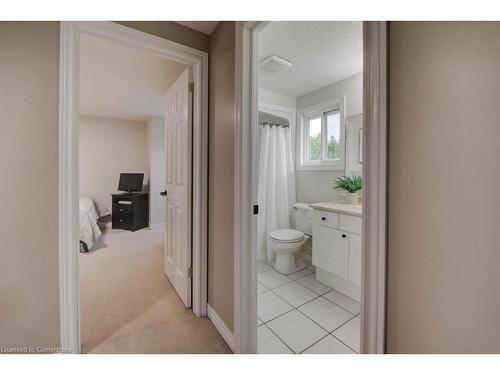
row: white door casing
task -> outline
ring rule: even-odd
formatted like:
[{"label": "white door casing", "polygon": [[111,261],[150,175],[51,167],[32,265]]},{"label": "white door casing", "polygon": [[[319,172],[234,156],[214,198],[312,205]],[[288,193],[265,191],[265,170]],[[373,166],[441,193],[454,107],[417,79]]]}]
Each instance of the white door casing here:
[{"label": "white door casing", "polygon": [[[362,308],[361,319],[361,353],[381,354],[385,352],[386,322],[385,306],[386,302],[387,204],[387,131],[388,127],[387,114],[387,67],[388,21],[367,21],[363,23],[363,43],[364,54],[363,85],[364,96],[363,105],[363,169],[364,183],[362,229],[363,234],[361,255],[362,259],[361,277]],[[255,245],[255,217],[252,213],[253,198],[252,183],[255,170],[254,125],[258,109],[258,33],[268,22],[236,22],[236,118],[235,157],[235,323],[234,339],[238,353],[255,353],[257,348],[256,302],[256,262],[253,252]]]},{"label": "white door casing", "polygon": [[191,266],[192,222],[192,95],[188,87],[191,80],[191,68],[187,68],[168,90],[165,97],[165,144],[166,148],[165,179],[167,193],[165,203],[165,214],[164,271],[173,286],[186,307],[191,307],[191,275],[188,274],[188,270]]},{"label": "white door casing", "polygon": [[162,38],[111,22],[75,22],[65,21],[60,23],[60,33],[59,128],[59,282],[60,314],[60,339],[61,347],[68,348],[68,353],[80,353],[79,281],[78,208],[78,146],[79,102],[78,98],[80,69],[79,67],[80,55],[79,43],[81,35],[87,33],[148,51],[164,58],[184,64],[192,68],[193,82],[196,89],[193,94],[193,141],[192,228],[192,265],[193,269],[192,288],[192,309],[194,314],[199,317],[205,316],[207,311],[207,219],[208,119],[208,53]]}]

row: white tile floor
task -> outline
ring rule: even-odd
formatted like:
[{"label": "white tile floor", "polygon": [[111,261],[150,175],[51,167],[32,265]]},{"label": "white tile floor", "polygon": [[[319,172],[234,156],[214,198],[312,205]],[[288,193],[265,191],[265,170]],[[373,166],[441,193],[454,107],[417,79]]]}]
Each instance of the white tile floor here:
[{"label": "white tile floor", "polygon": [[360,322],[360,304],[346,296],[316,281],[314,271],[309,268],[287,276],[280,274],[268,265],[262,262],[258,262],[258,353],[287,353],[342,354],[359,352]]}]

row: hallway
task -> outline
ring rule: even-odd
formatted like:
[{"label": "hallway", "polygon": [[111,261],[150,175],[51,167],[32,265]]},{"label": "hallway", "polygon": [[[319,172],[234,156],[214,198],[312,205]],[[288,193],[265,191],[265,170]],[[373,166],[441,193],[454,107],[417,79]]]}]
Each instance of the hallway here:
[{"label": "hallway", "polygon": [[232,353],[212,324],[207,318],[195,318],[190,309],[186,309],[163,272],[163,232],[146,230],[135,232],[107,229],[95,247],[95,251],[88,254],[80,254],[80,308],[82,353]]}]

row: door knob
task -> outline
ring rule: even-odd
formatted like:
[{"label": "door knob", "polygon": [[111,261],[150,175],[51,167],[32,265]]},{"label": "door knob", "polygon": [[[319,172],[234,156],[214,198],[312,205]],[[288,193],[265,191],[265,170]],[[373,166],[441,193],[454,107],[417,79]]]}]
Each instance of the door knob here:
[{"label": "door knob", "polygon": [[160,195],[165,197],[166,195],[167,197],[167,193],[168,193],[166,189],[165,191],[161,192],[160,191]]}]

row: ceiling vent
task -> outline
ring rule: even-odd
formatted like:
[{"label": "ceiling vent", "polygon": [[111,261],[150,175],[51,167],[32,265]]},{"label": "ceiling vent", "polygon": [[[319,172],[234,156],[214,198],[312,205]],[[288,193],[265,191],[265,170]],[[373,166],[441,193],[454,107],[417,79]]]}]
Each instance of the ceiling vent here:
[{"label": "ceiling vent", "polygon": [[274,73],[290,67],[294,64],[286,60],[275,55],[272,55],[265,58],[259,62],[259,69],[266,72],[270,73]]}]

